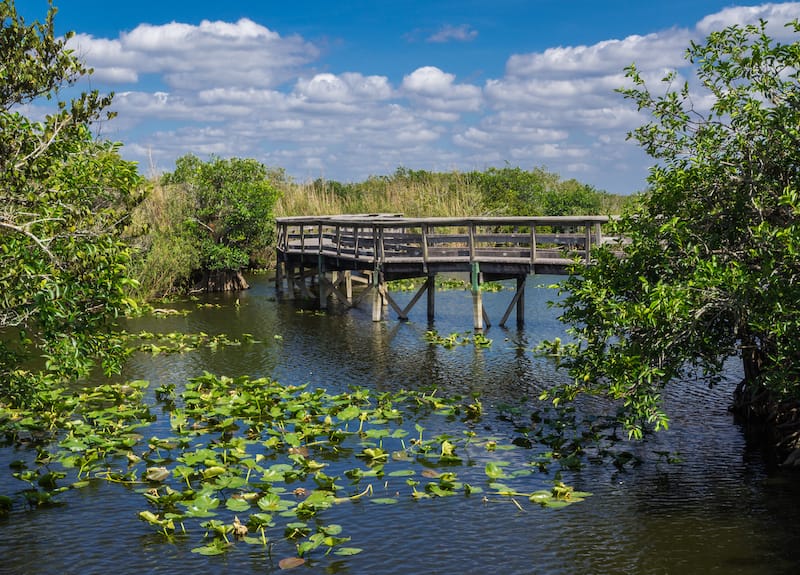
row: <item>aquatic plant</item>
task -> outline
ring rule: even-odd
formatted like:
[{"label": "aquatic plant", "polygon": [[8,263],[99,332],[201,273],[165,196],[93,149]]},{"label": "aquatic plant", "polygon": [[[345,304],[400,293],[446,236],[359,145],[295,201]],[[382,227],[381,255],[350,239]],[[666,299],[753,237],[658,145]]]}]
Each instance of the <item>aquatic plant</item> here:
[{"label": "aquatic plant", "polygon": [[483,333],[462,332],[464,333],[453,332],[445,336],[440,335],[437,330],[433,329],[426,331],[423,337],[430,344],[443,347],[447,349],[452,349],[458,346],[467,345],[471,343],[477,348],[487,348],[492,346],[492,339],[488,338]]},{"label": "aquatic plant", "polygon": [[[434,390],[377,393],[358,387],[336,394],[302,385],[283,385],[268,378],[228,377],[206,374],[188,381],[182,390],[162,385],[154,395],[168,414],[168,437],[146,434],[155,417],[150,410],[147,381],[103,385],[74,392],[51,389],[47,397],[49,408],[37,413],[0,411],[5,440],[36,445],[36,458],[18,462],[12,473],[24,484],[19,495],[31,506],[58,504],[58,494],[99,481],[117,482],[142,495],[143,508],[137,517],[168,541],[178,536],[195,540],[194,553],[219,555],[238,545],[261,545],[270,556],[275,546],[299,560],[316,554],[355,555],[362,549],[351,546],[343,526],[324,521],[330,508],[360,500],[375,505],[392,505],[404,500],[486,494],[481,501],[511,501],[517,509],[523,494],[532,503],[553,507],[579,501],[588,494],[552,488],[550,499],[542,496],[542,480],[531,482],[531,475],[540,469],[541,451],[529,462],[506,463],[496,460],[496,452],[520,449],[502,437],[481,437],[470,424],[483,416],[479,396],[442,398]],[[461,434],[443,433],[427,437],[425,423],[441,417],[464,424]],[[476,462],[484,462],[487,483],[465,482],[460,475]],[[12,508],[15,497],[3,495],[3,513]]]}]

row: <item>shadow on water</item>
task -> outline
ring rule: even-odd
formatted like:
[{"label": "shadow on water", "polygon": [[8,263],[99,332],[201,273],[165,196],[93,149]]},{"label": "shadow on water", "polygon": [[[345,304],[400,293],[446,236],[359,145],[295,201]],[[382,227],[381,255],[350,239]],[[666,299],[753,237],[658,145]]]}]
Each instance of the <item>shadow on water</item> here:
[{"label": "shadow on water", "polygon": [[[759,575],[800,573],[800,531],[795,527],[800,507],[799,477],[780,472],[771,475],[757,451],[750,447],[726,410],[736,373],[734,365],[729,382],[705,391],[688,384],[671,386],[666,397],[672,428],[628,449],[644,463],[617,468],[607,462],[564,472],[564,481],[595,494],[584,502],[561,510],[519,509],[508,499],[485,502],[480,495],[416,500],[409,499],[390,506],[355,503],[325,510],[326,521],[342,524],[363,553],[347,559],[319,558],[316,567],[296,569],[298,573],[398,574],[415,573],[591,574],[730,573]],[[381,391],[436,388],[444,395],[479,393],[486,411],[479,430],[509,439],[515,436],[514,426],[497,411],[502,404],[532,401],[542,388],[564,377],[530,351],[542,340],[565,336],[555,313],[545,302],[558,296],[553,289],[529,287],[526,294],[526,325],[523,329],[491,327],[485,334],[494,341],[487,349],[466,345],[448,349],[425,342],[425,307],[414,309],[408,322],[397,322],[390,313],[386,321],[373,324],[369,308],[321,314],[290,301],[276,301],[270,282],[258,276],[247,293],[215,295],[183,305],[193,310],[189,315],[131,320],[128,331],[208,333],[238,338],[249,332],[260,342],[173,355],[136,354],[127,366],[122,379],[146,379],[154,387],[167,383],[178,386],[205,371],[229,375],[267,376],[286,384],[307,384],[336,393],[354,385]],[[189,541],[165,543],[135,517],[142,507],[141,495],[118,485],[102,483],[66,494],[66,507],[14,513],[0,520],[0,573],[114,573],[118,575],[145,573],[277,573],[277,560],[260,549],[239,546],[222,558],[193,555]],[[437,293],[437,316],[433,326],[439,333],[471,333],[470,293],[451,291]],[[508,291],[484,296],[490,317],[500,318],[510,297]],[[526,462],[533,456],[527,449],[502,454],[502,458]],[[19,454],[0,449],[0,465],[6,468]],[[485,482],[481,468],[463,470],[464,474]],[[533,490],[553,478],[535,476],[530,480]],[[680,460],[669,464],[657,453],[669,453]],[[0,479],[0,492],[11,488],[4,474]],[[543,278],[529,283],[547,285],[559,278]],[[388,480],[378,488],[392,494],[392,482]],[[400,304],[412,295],[397,294]]]}]

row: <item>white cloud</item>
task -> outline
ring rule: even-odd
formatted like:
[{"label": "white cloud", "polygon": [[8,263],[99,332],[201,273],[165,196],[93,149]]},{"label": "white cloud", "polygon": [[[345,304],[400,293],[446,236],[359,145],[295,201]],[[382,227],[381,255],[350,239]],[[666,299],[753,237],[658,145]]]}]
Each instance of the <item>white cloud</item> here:
[{"label": "white cloud", "polygon": [[443,43],[453,41],[471,41],[478,37],[478,32],[470,27],[471,26],[465,24],[460,26],[445,25],[436,32],[427,38],[427,41],[433,43]]},{"label": "white cloud", "polygon": [[713,31],[722,29],[732,25],[739,25],[756,24],[761,19],[768,21],[767,33],[774,38],[784,40],[795,34],[784,26],[785,23],[800,17],[800,2],[786,2],[784,3],[769,3],[756,6],[738,6],[727,8],[717,13],[706,16],[697,24],[697,30],[702,34],[706,35]]},{"label": "white cloud", "polygon": [[[323,59],[321,48],[299,36],[285,36],[254,21],[142,24],[116,38],[97,38],[80,33],[69,42],[95,71],[91,87],[118,89],[114,105],[120,116],[102,129],[117,130],[114,137],[126,143],[123,153],[147,165],[151,157],[160,169],[171,169],[174,159],[186,153],[251,156],[269,165],[284,167],[294,177],[325,177],[347,181],[392,172],[399,166],[429,169],[480,169],[510,161],[527,168],[543,165],[565,178],[573,177],[609,191],[628,192],[643,188],[648,160],[634,143],[626,141],[626,134],[647,119],[615,90],[625,85],[624,68],[634,62],[653,88],[668,70],[677,69],[680,81],[693,78],[683,55],[691,40],[700,41],[711,30],[733,23],[749,23],[763,17],[781,23],[800,16],[800,2],[731,8],[707,16],[691,28],[674,28],[579,46],[559,46],[543,50],[505,55],[505,71],[476,83],[461,81],[449,70],[424,62],[396,77],[354,69],[339,71]],[[475,40],[477,32],[468,26],[446,26],[426,39],[433,41]],[[707,109],[711,102],[701,94],[694,100],[699,109]]]},{"label": "white cloud", "polygon": [[392,96],[392,90],[387,78],[383,76],[363,76],[357,73],[346,73],[338,76],[330,73],[316,74],[311,79],[299,79],[295,86],[295,92],[298,97],[309,101],[332,102],[353,102],[361,100],[383,100]]},{"label": "white cloud", "polygon": [[431,109],[449,111],[474,111],[479,109],[482,101],[481,88],[470,84],[456,84],[454,75],[432,66],[426,66],[417,69],[403,78],[402,87],[406,94]]},{"label": "white cloud", "polygon": [[512,55],[508,61],[506,70],[508,77],[528,77],[539,74],[573,77],[577,74],[592,76],[616,74],[635,61],[646,61],[649,67],[673,67],[683,64],[683,52],[688,45],[691,35],[685,30],[674,29],[666,32],[650,34],[645,36],[632,35],[622,40],[608,40],[589,46],[560,47],[548,49],[541,53]]},{"label": "white cloud", "polygon": [[[143,24],[113,40],[97,38],[81,33],[70,40],[70,46],[76,49],[95,70],[98,77],[111,76],[106,70],[113,69],[135,70],[137,74],[159,74],[167,85],[174,88],[189,89],[201,89],[209,86],[272,87],[290,79],[300,68],[316,58],[319,53],[315,46],[296,36],[284,37],[244,17],[235,23],[202,21],[198,26],[173,22],[159,26]],[[115,73],[118,78],[130,81],[131,74]]]}]

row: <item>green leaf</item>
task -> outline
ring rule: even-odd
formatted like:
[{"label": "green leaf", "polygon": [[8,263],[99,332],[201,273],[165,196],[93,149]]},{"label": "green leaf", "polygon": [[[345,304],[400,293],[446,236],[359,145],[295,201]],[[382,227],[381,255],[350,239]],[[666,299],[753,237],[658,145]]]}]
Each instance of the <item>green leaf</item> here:
[{"label": "green leaf", "polygon": [[342,547],[335,550],[334,553],[335,555],[344,556],[352,556],[360,553],[364,550],[360,548],[350,547]]},{"label": "green leaf", "polygon": [[226,508],[231,511],[238,512],[242,512],[246,511],[250,509],[250,503],[244,499],[240,498],[229,498],[226,502]]},{"label": "green leaf", "polygon": [[413,476],[417,473],[415,471],[410,469],[400,470],[393,471],[387,474],[390,477],[408,477]]},{"label": "green leaf", "polygon": [[488,478],[493,480],[506,477],[505,473],[498,463],[492,462],[488,462],[485,466],[485,472]]}]

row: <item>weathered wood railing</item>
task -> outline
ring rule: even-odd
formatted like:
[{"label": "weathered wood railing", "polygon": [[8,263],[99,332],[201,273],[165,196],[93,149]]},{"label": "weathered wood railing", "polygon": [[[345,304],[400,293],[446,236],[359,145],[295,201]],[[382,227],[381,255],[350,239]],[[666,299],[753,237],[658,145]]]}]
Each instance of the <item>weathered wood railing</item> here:
[{"label": "weathered wood railing", "polygon": [[318,255],[360,262],[365,269],[370,264],[428,264],[445,263],[547,264],[568,266],[578,260],[588,263],[592,246],[603,242],[602,225],[609,220],[604,216],[434,218],[406,218],[394,215],[374,215],[277,218],[278,246],[279,254]]},{"label": "weathered wood railing", "polygon": [[[463,272],[469,274],[473,293],[473,313],[475,330],[490,324],[482,304],[480,285],[485,280],[516,279],[516,292],[499,324],[504,325],[514,307],[519,325],[524,319],[524,292],[526,277],[532,273],[563,273],[576,264],[591,264],[591,247],[604,242],[601,226],[610,219],[603,216],[427,218],[406,218],[396,214],[293,217],[277,218],[277,265],[276,288],[290,298],[298,291],[302,297],[312,298],[311,289],[316,284],[320,307],[326,307],[328,297],[334,296],[347,306],[354,306],[369,293],[373,295],[373,320],[382,319],[384,306],[390,305],[401,319],[407,319],[409,311],[426,291],[429,321],[434,317],[435,275],[442,272]],[[425,277],[424,283],[405,308],[400,308],[386,288],[387,279]],[[353,298],[353,281],[362,281],[366,286],[357,299]],[[283,291],[284,277],[288,288]]]}]

